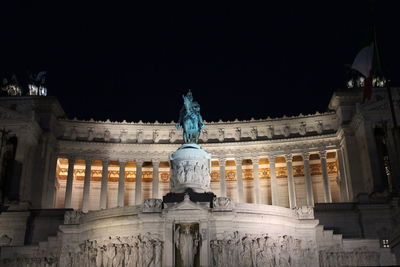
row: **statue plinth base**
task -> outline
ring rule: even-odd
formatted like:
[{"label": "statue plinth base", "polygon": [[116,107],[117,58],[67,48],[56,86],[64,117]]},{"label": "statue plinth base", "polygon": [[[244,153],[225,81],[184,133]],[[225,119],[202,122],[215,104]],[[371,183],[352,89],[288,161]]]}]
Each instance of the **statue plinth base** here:
[{"label": "statue plinth base", "polygon": [[210,191],[210,184],[211,178],[210,174],[211,164],[211,154],[206,152],[198,145],[194,143],[186,143],[179,147],[176,152],[172,153],[170,156],[171,174],[170,183],[171,193],[184,193],[187,189],[191,189],[193,192],[200,193],[205,193]]},{"label": "statue plinth base", "polygon": [[216,196],[215,194],[211,192],[201,193],[197,193],[192,190],[192,189],[188,188],[185,192],[181,193],[168,193],[164,196],[163,197],[163,203],[178,203],[183,201],[186,194],[188,194],[191,201],[194,202],[205,202],[210,203],[210,206],[212,209],[213,205],[213,200]]}]

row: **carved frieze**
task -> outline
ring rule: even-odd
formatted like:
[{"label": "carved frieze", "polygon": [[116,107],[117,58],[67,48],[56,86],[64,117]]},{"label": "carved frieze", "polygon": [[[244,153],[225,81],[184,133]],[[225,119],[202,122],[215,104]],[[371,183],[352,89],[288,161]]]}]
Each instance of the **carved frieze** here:
[{"label": "carved frieze", "polygon": [[380,266],[380,253],[377,251],[372,251],[365,247],[361,247],[353,249],[349,251],[345,251],[341,246],[333,246],[319,251],[319,258],[320,266]]},{"label": "carved frieze", "polygon": [[230,198],[226,197],[215,197],[213,201],[213,210],[216,211],[232,211],[234,207],[234,203]]},{"label": "carved frieze", "polygon": [[0,247],[5,246],[10,246],[12,242],[13,238],[9,236],[6,234],[2,234],[0,237]]},{"label": "carved frieze", "polygon": [[82,211],[74,210],[70,211],[66,211],[64,215],[64,224],[79,224],[81,217],[85,214]]},{"label": "carved frieze", "polygon": [[134,236],[118,237],[111,237],[106,240],[87,240],[83,243],[79,245],[79,249],[64,249],[60,257],[60,266],[145,266],[162,267],[163,243],[164,243],[159,236],[147,233]]},{"label": "carved frieze", "polygon": [[146,213],[153,212],[161,212],[162,206],[162,200],[160,199],[156,199],[152,198],[150,199],[145,199],[142,206],[142,212]]},{"label": "carved frieze", "polygon": [[293,209],[295,212],[299,220],[300,219],[314,219],[314,211],[313,207],[307,206],[299,206],[301,207],[296,207]]},{"label": "carved frieze", "polygon": [[242,233],[237,231],[232,233],[225,232],[218,238],[210,241],[212,260],[212,266],[299,266],[318,266],[318,262],[316,245],[314,241],[302,239],[287,235],[252,234]]}]

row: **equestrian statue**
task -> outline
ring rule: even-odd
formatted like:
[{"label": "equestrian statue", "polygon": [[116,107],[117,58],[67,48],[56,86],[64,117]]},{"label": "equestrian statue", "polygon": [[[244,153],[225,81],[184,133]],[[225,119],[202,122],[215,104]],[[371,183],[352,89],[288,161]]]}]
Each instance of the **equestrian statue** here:
[{"label": "equestrian statue", "polygon": [[179,119],[177,125],[176,124],[177,129],[183,128],[183,137],[184,143],[198,143],[199,138],[201,131],[201,129],[205,127],[203,123],[203,120],[200,114],[200,107],[199,102],[193,101],[193,97],[190,90],[186,95],[183,95],[184,104],[180,111]]}]

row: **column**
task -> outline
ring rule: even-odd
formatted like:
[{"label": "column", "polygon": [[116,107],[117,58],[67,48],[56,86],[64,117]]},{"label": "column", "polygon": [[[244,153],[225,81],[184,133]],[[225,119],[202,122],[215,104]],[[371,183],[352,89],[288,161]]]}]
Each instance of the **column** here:
[{"label": "column", "polygon": [[311,175],[309,159],[310,155],[308,152],[306,152],[302,154],[304,165],[305,185],[306,192],[307,206],[314,206],[313,191],[312,179]]},{"label": "column", "polygon": [[292,154],[287,154],[285,156],[287,167],[287,176],[288,186],[289,204],[291,209],[295,208],[297,206],[296,201],[295,184],[293,174],[292,160],[293,158]]},{"label": "column", "polygon": [[220,195],[221,197],[225,197],[227,196],[226,189],[226,176],[225,167],[226,159],[224,158],[220,158],[218,159],[219,163],[219,167],[220,183]]},{"label": "column", "polygon": [[108,181],[108,171],[109,161],[108,159],[104,159],[103,161],[102,174],[101,186],[100,201],[100,209],[106,209],[107,207],[107,199]]},{"label": "column", "polygon": [[332,201],[331,193],[330,189],[329,180],[327,169],[327,163],[326,159],[327,153],[326,151],[320,151],[319,153],[321,162],[322,172],[323,183],[324,195],[324,199],[325,203],[331,203]]},{"label": "column", "polygon": [[256,204],[260,204],[261,203],[260,198],[260,193],[259,176],[259,159],[258,157],[254,157],[250,160],[252,160],[253,168],[254,187],[255,198],[255,202]]},{"label": "column", "polygon": [[275,163],[276,157],[275,155],[271,155],[267,158],[269,158],[270,169],[271,187],[271,191],[272,205],[278,205],[279,203],[278,198],[278,194],[277,189],[278,191],[277,185],[276,170]]},{"label": "column", "polygon": [[73,190],[74,168],[75,158],[73,157],[68,157],[68,170],[66,188],[65,199],[64,203],[64,207],[69,209],[72,208],[72,188]]},{"label": "column", "polygon": [[341,191],[341,195],[342,201],[347,202],[350,200],[349,195],[349,189],[347,176],[345,168],[345,162],[343,157],[343,153],[341,148],[340,148],[336,150],[339,170],[340,179],[341,183],[340,189]]},{"label": "column", "polygon": [[122,161],[120,158],[119,163],[119,174],[118,193],[118,202],[117,200],[118,207],[123,207],[124,205],[125,187],[125,172],[126,160],[122,159]]},{"label": "column", "polygon": [[237,158],[235,159],[236,167],[237,180],[238,192],[238,201],[239,203],[243,203],[244,201],[244,191],[243,186],[242,169],[242,158]]},{"label": "column", "polygon": [[158,159],[152,159],[153,172],[153,176],[152,193],[152,198],[154,198],[158,199],[159,197],[159,168],[160,160]]},{"label": "column", "polygon": [[82,211],[84,212],[88,212],[89,206],[89,198],[90,188],[91,170],[91,166],[92,160],[90,159],[86,159],[85,162],[86,163],[85,172],[84,184],[83,193],[83,198]]},{"label": "column", "polygon": [[136,160],[136,175],[135,194],[135,203],[136,205],[141,204],[142,198],[141,192],[142,188],[142,170],[143,160]]}]

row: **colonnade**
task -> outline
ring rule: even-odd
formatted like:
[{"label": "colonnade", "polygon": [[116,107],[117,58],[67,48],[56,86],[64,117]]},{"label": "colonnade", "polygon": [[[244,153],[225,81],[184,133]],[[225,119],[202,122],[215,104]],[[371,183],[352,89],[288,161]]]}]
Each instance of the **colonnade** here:
[{"label": "colonnade", "polygon": [[[293,161],[293,153],[284,155],[286,161],[287,173],[288,189],[289,205],[291,209],[297,206],[296,199],[296,193],[293,172],[292,159]],[[310,153],[306,152],[301,154],[303,159],[307,205],[312,207],[314,204],[312,181],[310,166]],[[319,151],[319,155],[322,171],[324,202],[328,203],[332,202],[332,197],[328,174],[327,163],[327,151]],[[278,205],[278,189],[276,171],[276,159],[279,155],[269,155],[267,156],[263,156],[263,158],[267,157],[269,162],[271,187],[271,193],[272,205]],[[244,202],[243,176],[242,173],[242,163],[244,159],[250,159],[247,157],[238,157],[234,158],[236,166],[238,202]],[[259,170],[259,161],[261,157],[251,157],[253,168],[254,189],[255,203],[260,204],[261,202]],[[225,198],[227,195],[226,185],[225,164],[228,158],[219,158],[220,178],[220,195]],[[341,166],[340,175],[345,176],[344,166]],[[342,165],[340,161],[338,165]]]},{"label": "colonnade", "polygon": [[[220,192],[213,192],[222,197],[227,197],[226,161],[234,159],[236,167],[237,193],[237,201],[241,203],[245,202],[244,197],[244,193],[243,170],[242,166],[243,160],[251,159],[253,171],[253,188],[254,202],[258,204],[262,203],[261,198],[259,170],[259,159],[268,157],[270,173],[271,205],[279,205],[278,196],[278,184],[276,170],[276,157],[284,156],[286,162],[287,172],[287,186],[289,202],[289,207],[293,208],[297,206],[296,199],[296,190],[293,172],[293,154],[286,154],[284,155],[269,155],[245,157],[236,157],[218,158],[219,166],[219,188]],[[310,153],[306,152],[301,154],[304,166],[304,181],[306,196],[306,204],[309,206],[314,206],[313,185],[310,167]],[[328,174],[327,163],[327,151],[318,151],[322,172],[322,184],[324,200],[327,203],[332,202],[332,197]],[[101,182],[99,204],[100,209],[107,209],[107,196],[109,159],[102,159],[102,165]],[[72,208],[73,173],[76,159],[73,157],[68,157],[68,172],[66,181],[64,207],[67,208]],[[91,184],[91,176],[92,160],[86,158],[83,190],[82,209],[86,213],[89,209],[89,193]],[[119,159],[119,175],[118,184],[117,207],[124,207],[125,189],[125,168],[128,160]],[[134,204],[141,204],[142,200],[142,168],[145,161],[142,159],[136,159],[135,200]],[[153,176],[151,198],[160,198],[159,191],[159,159],[152,159]],[[345,175],[345,168],[342,153],[339,148],[336,152],[339,165],[338,172],[340,179],[346,180]]]},{"label": "colonnade", "polygon": [[[68,170],[65,195],[64,206],[66,208],[72,208],[72,199],[73,179],[74,181],[73,172],[76,158],[72,157],[68,157]],[[90,191],[92,159],[85,159],[85,171],[83,192],[82,211],[87,212],[89,209],[89,193]],[[107,203],[108,171],[110,160],[106,159],[103,159],[101,182],[100,199],[100,204],[99,202],[100,209],[107,209]],[[125,189],[125,169],[127,160],[119,160],[118,196],[117,203],[118,207],[124,207]],[[136,164],[135,194],[135,204],[140,204],[142,199],[142,167],[145,160],[135,160]],[[159,186],[158,171],[160,160],[158,159],[152,159],[153,173],[152,196],[154,198],[159,198],[158,189]]]}]

